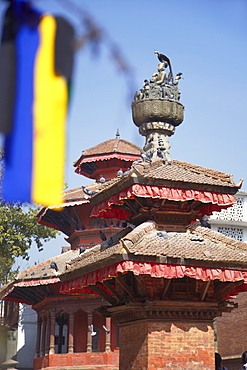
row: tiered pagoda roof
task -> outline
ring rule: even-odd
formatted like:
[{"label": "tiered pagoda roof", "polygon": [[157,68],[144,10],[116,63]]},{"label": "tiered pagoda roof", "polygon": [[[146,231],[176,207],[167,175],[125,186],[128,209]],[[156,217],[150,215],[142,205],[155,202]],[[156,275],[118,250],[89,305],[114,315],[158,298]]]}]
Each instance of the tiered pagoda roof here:
[{"label": "tiered pagoda roof", "polygon": [[128,168],[130,162],[132,163],[135,159],[140,159],[140,152],[141,148],[134,144],[122,139],[118,135],[117,138],[108,140],[101,143],[95,146],[90,148],[83,151],[79,159],[74,162],[75,172],[90,178],[94,179],[98,179],[100,172],[102,175],[102,170],[107,173],[107,169],[111,170],[111,172],[122,167],[123,168]]},{"label": "tiered pagoda roof", "polygon": [[[133,230],[128,228],[115,235],[113,241],[114,245],[110,246],[106,241],[85,252],[73,260],[66,264],[66,269],[61,277],[64,282],[61,287],[61,292],[68,294],[81,294],[85,293],[94,294],[101,294],[113,304],[112,297],[116,304],[120,306],[125,303],[126,297],[120,297],[117,290],[118,282],[121,276],[131,273],[133,280],[131,286],[137,286],[138,284],[134,277],[146,276],[157,279],[156,294],[156,299],[168,299],[172,293],[174,299],[178,299],[181,292],[178,287],[177,293],[167,290],[167,297],[163,290],[165,284],[158,279],[170,280],[170,284],[174,278],[191,278],[202,282],[215,282],[211,289],[208,283],[207,289],[204,291],[205,286],[199,284],[195,295],[198,300],[212,301],[226,298],[246,289],[247,284],[247,248],[246,243],[240,242],[204,227],[194,224],[188,227],[187,232],[183,233],[176,232],[160,233],[156,223],[151,220],[138,226]],[[135,295],[135,299],[143,302],[148,298],[140,292]],[[130,286],[129,284],[125,286],[127,293]]]},{"label": "tiered pagoda roof", "polygon": [[228,207],[236,202],[234,195],[240,186],[235,184],[232,176],[228,174],[184,162],[176,161],[167,161],[159,158],[152,161],[140,161],[132,166],[128,174],[120,178],[115,178],[102,185],[98,192],[92,196],[91,203],[94,207],[90,216],[99,217],[117,217],[121,219],[126,219],[137,225],[149,219],[152,219],[159,223],[163,224],[168,231],[179,223],[181,228],[176,231],[184,231],[184,229],[191,221],[204,216]]}]

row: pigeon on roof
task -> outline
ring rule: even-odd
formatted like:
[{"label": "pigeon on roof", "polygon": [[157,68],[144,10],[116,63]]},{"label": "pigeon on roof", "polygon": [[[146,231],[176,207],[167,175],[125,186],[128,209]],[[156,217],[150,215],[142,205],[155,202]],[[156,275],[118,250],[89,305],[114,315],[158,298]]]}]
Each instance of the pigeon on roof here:
[{"label": "pigeon on roof", "polygon": [[158,231],[157,234],[157,236],[162,237],[166,239],[168,238],[168,235],[166,231],[164,230],[160,231]]},{"label": "pigeon on roof", "polygon": [[52,261],[50,264],[50,268],[55,270],[57,272],[58,271],[58,267],[56,263],[57,262]]},{"label": "pigeon on roof", "polygon": [[116,176],[118,177],[122,177],[123,173],[123,170],[120,168],[117,172]]},{"label": "pigeon on roof", "polygon": [[105,179],[101,174],[100,177],[100,183],[103,184],[104,184],[106,180]]},{"label": "pigeon on roof", "polygon": [[104,241],[108,240],[107,239],[105,234],[100,230],[99,232],[101,240]]},{"label": "pigeon on roof", "polygon": [[82,186],[82,189],[85,194],[89,196],[91,196],[97,193],[97,192],[91,190],[86,188],[87,187]]}]

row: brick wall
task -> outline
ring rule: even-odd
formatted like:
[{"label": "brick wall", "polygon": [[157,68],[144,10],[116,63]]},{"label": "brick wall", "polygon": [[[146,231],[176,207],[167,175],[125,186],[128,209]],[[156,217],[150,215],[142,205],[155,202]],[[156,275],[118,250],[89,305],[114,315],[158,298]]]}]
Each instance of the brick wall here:
[{"label": "brick wall", "polygon": [[118,352],[90,353],[81,353],[59,354],[49,355],[42,358],[38,358],[34,360],[34,370],[39,370],[47,368],[50,370],[68,370],[72,369],[83,370],[118,370],[118,359],[119,357]]},{"label": "brick wall", "polygon": [[151,370],[180,369],[187,370],[196,369],[215,370],[214,357],[214,334],[212,326],[206,322],[192,322],[184,321],[172,323],[157,321],[150,322],[143,320],[120,325],[120,343],[121,347],[120,358],[120,370]]},{"label": "brick wall", "polygon": [[223,313],[222,316],[217,318],[216,321],[217,339],[218,351],[223,358],[225,366],[229,365],[229,369],[238,369],[241,365],[241,356],[243,352],[247,350],[247,292],[239,294],[233,302],[238,303],[238,308],[234,309],[231,313]]}]

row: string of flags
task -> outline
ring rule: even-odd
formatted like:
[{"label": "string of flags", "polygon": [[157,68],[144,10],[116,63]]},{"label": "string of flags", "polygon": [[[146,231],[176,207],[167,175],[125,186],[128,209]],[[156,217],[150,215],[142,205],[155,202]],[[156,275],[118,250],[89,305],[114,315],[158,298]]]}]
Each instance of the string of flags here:
[{"label": "string of flags", "polygon": [[0,53],[0,130],[4,135],[4,173],[2,181],[2,199],[8,202],[25,202],[42,204],[46,206],[62,203],[62,193],[64,185],[64,172],[66,133],[66,118],[70,94],[73,65],[73,52],[74,31],[69,22],[63,18],[41,13],[33,8],[27,0],[11,0],[4,17]]}]

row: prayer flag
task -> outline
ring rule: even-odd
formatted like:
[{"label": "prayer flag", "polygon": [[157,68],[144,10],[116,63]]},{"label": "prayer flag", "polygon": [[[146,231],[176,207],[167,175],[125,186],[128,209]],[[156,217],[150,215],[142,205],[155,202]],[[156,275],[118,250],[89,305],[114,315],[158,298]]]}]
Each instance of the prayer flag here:
[{"label": "prayer flag", "polygon": [[12,3],[5,16],[2,40],[2,47],[0,51],[0,80],[4,77],[4,83],[0,85],[0,131],[5,132],[4,159],[3,195],[5,201],[12,201],[38,203],[45,205],[58,204],[62,203],[62,195],[64,176],[65,142],[66,134],[66,118],[68,103],[68,92],[71,81],[73,61],[73,29],[67,21],[60,17],[54,17],[48,14],[43,15],[32,9],[25,2],[17,7],[18,15]]}]

